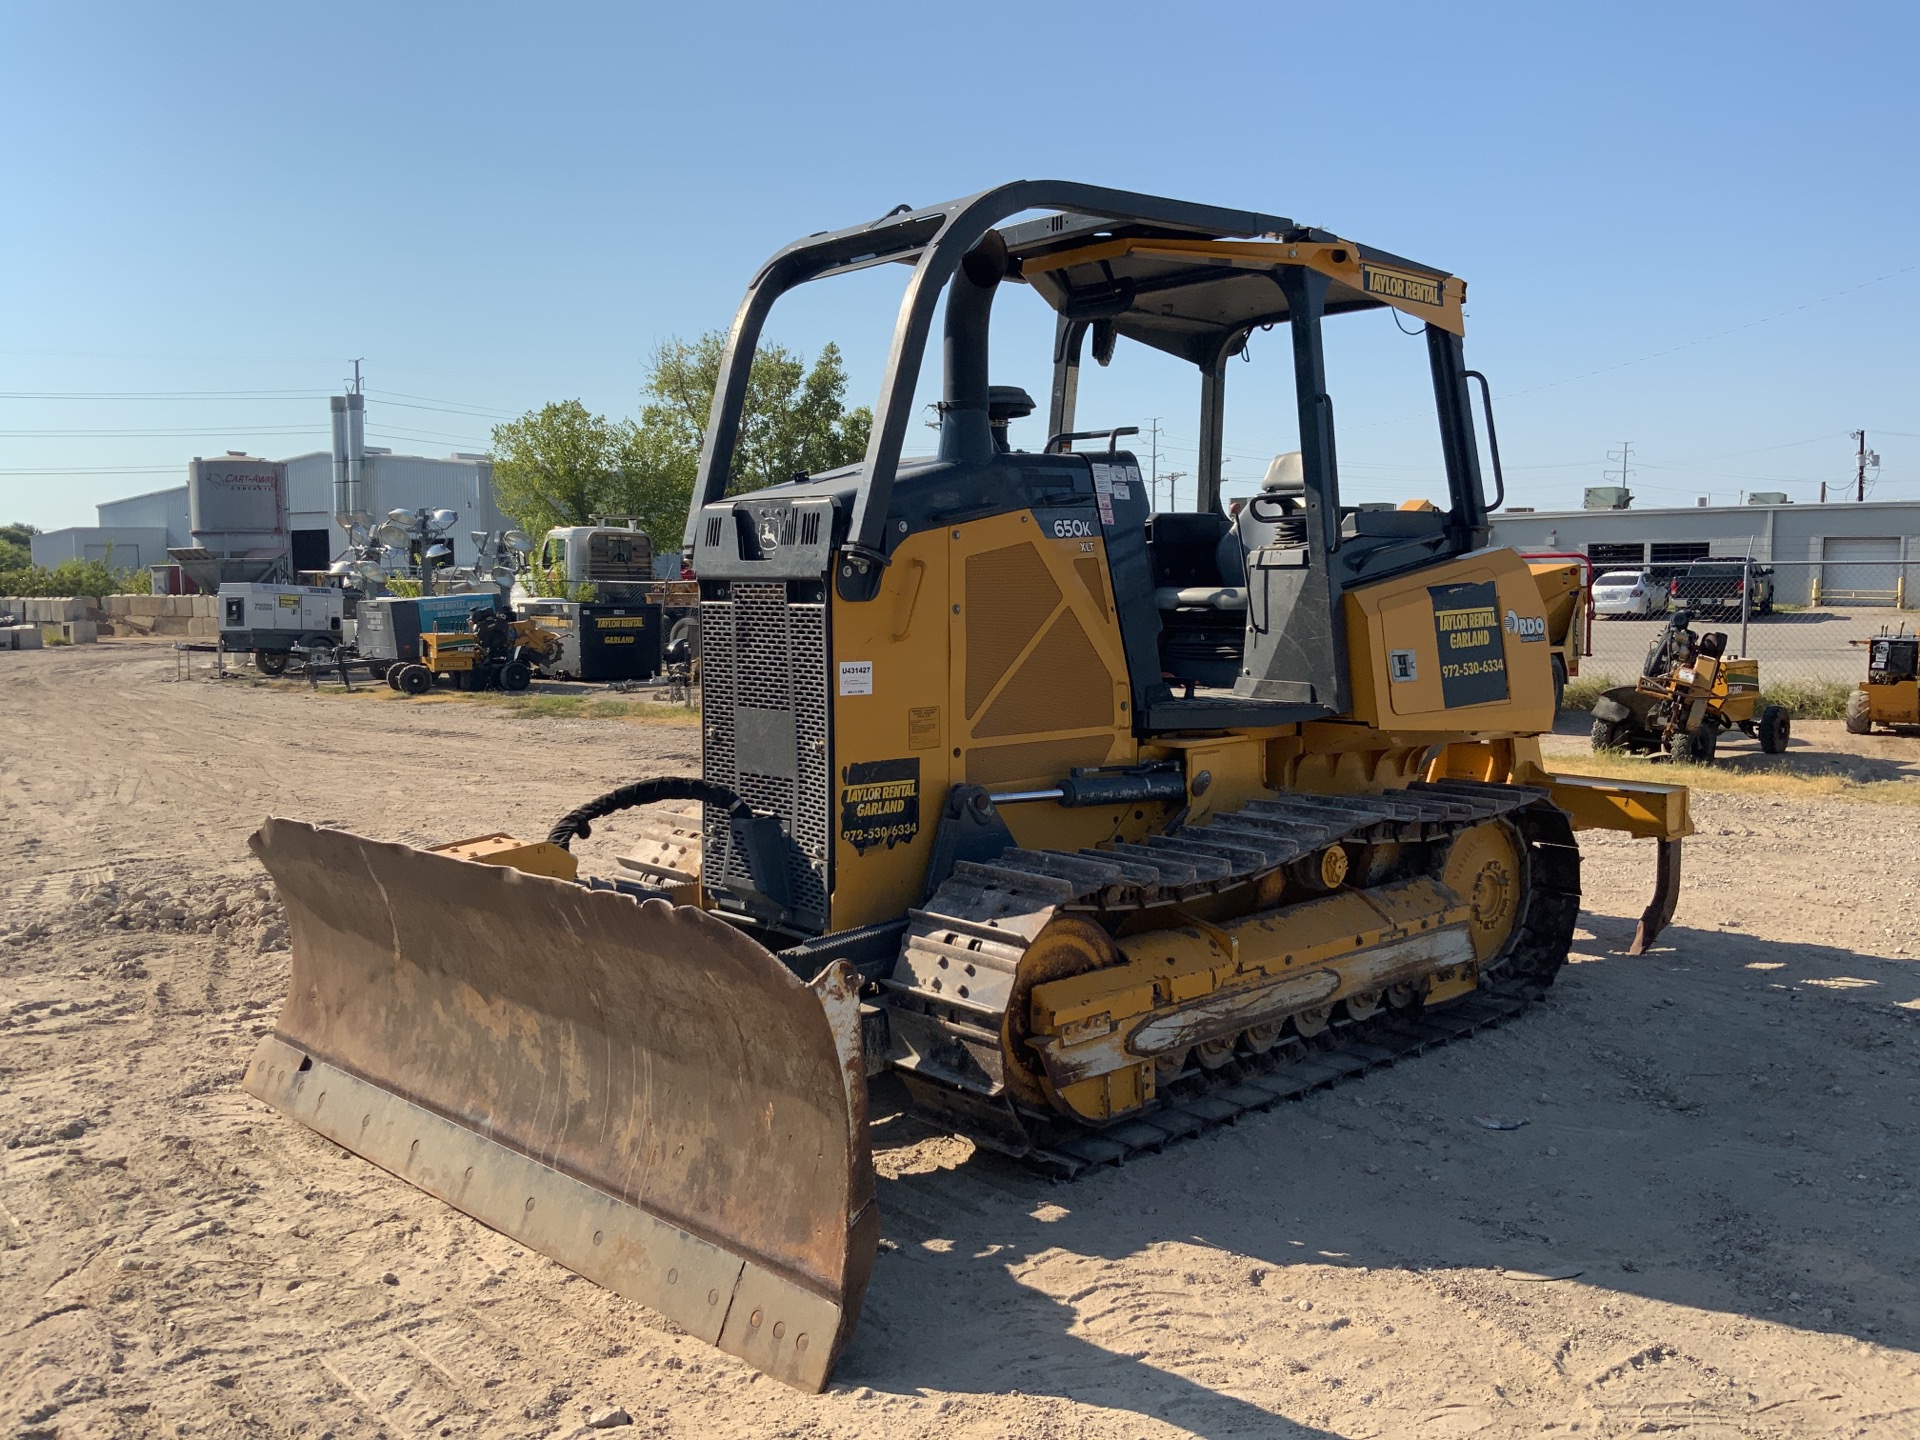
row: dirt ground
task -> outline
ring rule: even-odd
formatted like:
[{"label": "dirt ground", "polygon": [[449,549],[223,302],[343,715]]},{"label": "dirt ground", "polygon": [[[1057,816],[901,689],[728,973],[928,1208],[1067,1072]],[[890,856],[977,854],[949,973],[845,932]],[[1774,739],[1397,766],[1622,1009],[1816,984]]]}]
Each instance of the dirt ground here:
[{"label": "dirt ground", "polygon": [[[644,773],[696,765],[691,726],[513,717],[500,707],[313,696],[294,684],[174,682],[170,651],[117,642],[0,657],[0,833],[7,858],[0,955],[0,1412],[11,1436],[554,1436],[612,1405],[631,1413],[630,1435],[685,1437],[1362,1437],[1676,1434],[1687,1436],[1920,1436],[1920,940],[1913,927],[1920,806],[1703,791],[1678,922],[1653,956],[1621,954],[1652,878],[1650,847],[1588,836],[1578,953],[1548,1001],[1510,1026],[1113,1171],[1061,1185],[900,1120],[876,1128],[884,1243],[858,1335],[825,1396],[793,1393],[475,1223],[261,1106],[236,1085],[288,982],[284,933],[244,839],[269,812],[337,822],[385,837],[426,840],[499,827],[537,832],[576,800]],[[1920,739],[1872,738],[1848,752],[1870,778],[1899,779]],[[603,859],[621,846],[616,823],[584,847]]]}]

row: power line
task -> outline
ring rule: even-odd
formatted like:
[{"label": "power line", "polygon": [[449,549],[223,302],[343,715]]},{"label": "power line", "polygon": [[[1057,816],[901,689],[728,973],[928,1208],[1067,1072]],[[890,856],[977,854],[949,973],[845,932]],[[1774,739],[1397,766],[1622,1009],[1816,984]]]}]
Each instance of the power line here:
[{"label": "power line", "polygon": [[182,472],[185,467],[179,463],[159,466],[131,467],[33,467],[0,469],[0,475],[107,475],[172,474]]},{"label": "power line", "polygon": [[79,391],[44,392],[0,391],[0,399],[30,401],[75,400],[81,401],[104,400],[166,401],[195,399],[318,400],[329,398],[329,392],[310,390],[206,390],[202,391],[85,392]]},{"label": "power line", "polygon": [[402,392],[368,388],[367,393],[372,396],[393,397],[438,405],[463,408],[505,419],[515,418],[507,413],[493,410],[466,402],[457,401]]},{"label": "power line", "polygon": [[140,430],[83,428],[50,430],[0,429],[0,436],[12,438],[162,438],[178,436],[200,436],[214,434],[260,436],[281,435],[307,435],[320,433],[317,425],[285,426],[255,426],[224,424],[210,424],[203,426]]}]

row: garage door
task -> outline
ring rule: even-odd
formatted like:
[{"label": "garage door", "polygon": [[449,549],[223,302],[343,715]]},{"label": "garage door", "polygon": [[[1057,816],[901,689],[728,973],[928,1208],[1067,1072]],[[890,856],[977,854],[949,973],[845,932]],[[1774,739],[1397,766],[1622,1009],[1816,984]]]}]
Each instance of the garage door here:
[{"label": "garage door", "polygon": [[1823,547],[1822,597],[1827,604],[1861,606],[1894,606],[1898,591],[1902,541],[1897,537],[1827,537]]}]

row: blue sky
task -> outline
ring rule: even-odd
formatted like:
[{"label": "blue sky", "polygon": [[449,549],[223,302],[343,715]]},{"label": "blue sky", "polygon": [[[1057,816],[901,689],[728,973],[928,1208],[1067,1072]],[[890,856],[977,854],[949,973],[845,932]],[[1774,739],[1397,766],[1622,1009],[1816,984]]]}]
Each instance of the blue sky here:
[{"label": "blue sky", "polygon": [[[484,448],[491,423],[560,397],[615,415],[635,414],[645,358],[659,340],[724,325],[757,263],[790,238],[1022,177],[1057,176],[1277,212],[1467,277],[1469,358],[1492,378],[1514,502],[1574,506],[1629,439],[1641,505],[1780,488],[1801,502],[1852,479],[1852,429],[1864,426],[1883,461],[1875,498],[1920,497],[1920,217],[1914,181],[1920,119],[1910,72],[1920,15],[1913,5],[981,6],[73,5],[6,0],[0,32],[0,519],[88,524],[94,501],[180,483],[188,457],[232,448],[279,456],[326,445],[325,396],[365,357],[371,442],[429,454]],[[1438,461],[1417,347],[1373,313],[1330,340],[1348,498],[1424,493]],[[876,388],[901,276],[889,270],[803,291],[775,311],[771,337],[808,352],[833,339],[848,353],[855,401]],[[1083,424],[1163,423],[1162,470],[1192,470],[1196,396],[1186,373],[1126,349],[1083,387]],[[1293,435],[1279,337],[1260,337],[1231,385],[1227,475],[1244,489]],[[1007,299],[995,377],[1045,395],[1045,316],[1026,293]]]}]

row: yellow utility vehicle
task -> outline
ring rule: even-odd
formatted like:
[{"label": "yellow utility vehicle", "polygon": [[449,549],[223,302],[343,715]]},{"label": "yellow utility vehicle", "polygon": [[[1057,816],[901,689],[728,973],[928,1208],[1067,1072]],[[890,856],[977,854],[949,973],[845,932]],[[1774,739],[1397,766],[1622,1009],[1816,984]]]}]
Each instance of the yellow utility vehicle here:
[{"label": "yellow utility vehicle", "polygon": [[1713,764],[1721,735],[1735,729],[1757,740],[1765,754],[1783,753],[1791,738],[1791,716],[1783,705],[1759,706],[1760,678],[1758,660],[1725,657],[1727,637],[1723,632],[1693,633],[1689,611],[1676,611],[1650,649],[1640,679],[1632,686],[1617,687],[1604,693],[1594,704],[1591,737],[1593,749],[1665,754],[1675,761]]},{"label": "yellow utility vehicle", "polygon": [[489,603],[474,606],[467,631],[432,631],[421,634],[419,661],[390,666],[386,678],[390,687],[411,695],[425,694],[439,681],[461,690],[525,691],[531,683],[536,665],[559,654],[561,639],[533,620],[509,620]]},{"label": "yellow utility vehicle", "polygon": [[1589,652],[1592,611],[1592,565],[1584,555],[1569,553],[1537,553],[1527,555],[1528,565],[1545,605],[1556,714],[1562,707],[1567,680],[1579,674],[1581,657]]},{"label": "yellow utility vehicle", "polygon": [[1920,725],[1920,638],[1902,628],[1891,634],[1883,627],[1881,634],[1865,641],[1849,642],[1869,648],[1868,676],[1848,698],[1845,721],[1848,732],[1867,735],[1875,724],[1891,727]]},{"label": "yellow utility vehicle", "polygon": [[[1687,791],[1553,774],[1536,740],[1554,721],[1546,600],[1522,556],[1486,543],[1502,487],[1490,415],[1483,469],[1457,277],[1283,218],[1060,182],[1023,182],[795,241],[757,273],[728,337],[684,540],[700,588],[702,776],[641,778],[561,816],[541,840],[497,835],[438,853],[275,818],[253,842],[287,904],[293,954],[290,999],[244,1080],[249,1091],[361,1155],[786,1382],[820,1389],[854,1326],[880,1235],[867,1106],[869,1078],[897,1076],[920,1115],[1060,1174],[1120,1161],[1516,1015],[1549,986],[1567,956],[1580,901],[1580,828],[1613,828],[1658,844],[1657,882],[1634,945],[1644,949],[1674,912]],[[733,493],[750,369],[770,307],[795,285],[895,265],[906,287],[863,462],[765,489]],[[1373,509],[1342,500],[1332,397],[1374,382],[1329,363],[1322,331],[1388,310],[1412,326],[1408,379],[1435,403],[1437,502]],[[1123,429],[1088,427],[1076,415],[1083,352],[1105,365],[1123,342],[1191,362],[1199,380],[1198,509],[1155,512]],[[1270,329],[1299,443],[1237,517],[1219,499],[1226,379],[1251,335]],[[1055,333],[1044,444],[1016,449],[1010,426],[1039,407],[1022,389],[991,384],[990,316],[1000,299],[1050,309]],[[572,845],[610,814],[663,801],[699,803],[694,828],[623,876],[576,876]],[[937,326],[943,375],[936,454],[906,459],[922,357]]]}]

